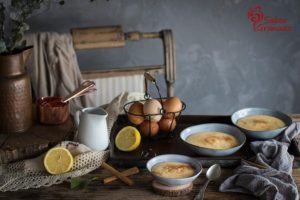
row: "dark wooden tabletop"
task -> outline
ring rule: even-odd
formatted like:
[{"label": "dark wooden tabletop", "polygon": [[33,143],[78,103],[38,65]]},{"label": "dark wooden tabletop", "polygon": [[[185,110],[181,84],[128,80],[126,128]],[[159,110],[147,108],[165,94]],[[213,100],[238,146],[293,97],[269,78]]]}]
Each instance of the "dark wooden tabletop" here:
[{"label": "dark wooden tabletop", "polygon": [[[193,199],[199,189],[204,184],[206,168],[201,174],[194,183],[193,191],[184,196],[176,197],[166,197],[155,194],[152,190],[151,184],[153,179],[150,173],[145,169],[140,169],[140,173],[131,176],[132,180],[136,183],[132,186],[128,186],[119,180],[113,182],[105,185],[101,182],[105,178],[111,176],[110,172],[109,172],[104,169],[100,168],[82,177],[88,179],[96,176],[101,178],[100,179],[91,183],[86,189],[74,190],[70,190],[70,183],[66,182],[58,185],[54,185],[50,187],[44,187],[37,189],[20,190],[13,192],[0,192],[0,200],[30,199],[45,200],[53,199],[74,200],[97,200],[101,199],[118,200],[118,199],[123,200],[136,199],[151,200],[161,199],[166,200],[182,200]],[[242,200],[258,199],[253,196],[244,194],[234,193],[222,193],[218,191],[220,184],[233,173],[233,169],[227,168],[222,168],[222,173],[221,178],[216,181],[210,183],[205,193],[205,199],[209,199],[213,200],[217,199],[228,200],[237,200],[244,199]],[[296,168],[293,169],[293,176],[299,191],[300,187],[300,165],[297,164]],[[300,115],[293,116],[294,121],[300,121]],[[121,171],[124,169],[116,168]],[[299,137],[297,141],[300,141]]]},{"label": "dark wooden tabletop", "polygon": [[[75,200],[97,200],[101,199],[122,200],[136,199],[151,200],[161,199],[170,200],[184,200],[193,199],[199,189],[203,184],[205,180],[205,176],[206,168],[198,179],[194,183],[193,191],[187,195],[178,197],[167,197],[158,195],[153,192],[151,187],[152,179],[151,175],[145,169],[141,169],[140,173],[130,176],[135,183],[133,186],[128,186],[119,180],[113,182],[106,185],[103,184],[101,180],[111,175],[109,172],[103,169],[98,169],[93,172],[83,177],[86,178],[90,178],[98,175],[101,179],[93,182],[85,189],[75,190],[70,190],[70,184],[67,182],[49,187],[45,187],[37,189],[22,190],[14,192],[8,192],[0,193],[0,199],[11,200],[21,199],[25,200],[27,199],[48,200],[52,199]],[[219,186],[225,178],[232,174],[232,169],[222,169],[222,175],[220,179],[215,182],[210,183],[206,191],[204,199],[208,199],[212,200],[219,199],[225,200],[229,199],[234,200],[238,200],[242,199],[244,200],[257,199],[250,195],[234,193],[222,193],[218,191]],[[300,188],[300,169],[294,169],[293,174],[294,178],[299,190]]]},{"label": "dark wooden tabletop", "polygon": [[[37,189],[21,190],[22,191],[0,193],[0,199],[12,200],[19,199],[39,199],[43,200],[54,199],[66,199],[70,200],[85,199],[93,200],[106,199],[116,200],[120,199],[124,200],[131,199],[142,199],[146,200],[163,199],[193,199],[198,190],[202,185],[204,183],[205,177],[204,173],[195,181],[193,191],[186,196],[176,197],[166,197],[158,195],[152,192],[151,184],[152,178],[150,174],[143,168],[140,173],[132,176],[131,177],[135,183],[133,186],[129,186],[118,180],[106,185],[102,184],[101,180],[91,183],[86,189],[76,190],[70,190],[70,184],[66,182],[59,185]],[[218,187],[222,180],[230,174],[232,170],[223,170],[222,178],[216,182],[211,182],[207,189],[205,199],[215,199],[220,196],[224,199],[253,199],[253,197],[246,195],[223,193],[218,192]],[[89,177],[98,176],[102,178],[106,178],[112,174],[103,169],[99,169],[84,177]]]}]

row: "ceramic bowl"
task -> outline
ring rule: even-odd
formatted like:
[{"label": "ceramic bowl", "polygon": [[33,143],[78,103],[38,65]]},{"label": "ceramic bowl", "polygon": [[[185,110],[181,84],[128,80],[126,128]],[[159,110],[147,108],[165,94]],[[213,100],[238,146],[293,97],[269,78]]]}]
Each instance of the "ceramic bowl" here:
[{"label": "ceramic bowl", "polygon": [[[206,124],[202,124],[189,127],[185,129],[180,133],[180,137],[183,142],[191,149],[195,152],[200,155],[216,157],[219,156],[228,156],[233,154],[239,150],[244,144],[246,140],[245,134],[242,132],[237,128],[233,126],[225,124],[213,123],[208,123]],[[229,134],[233,136],[239,141],[239,145],[235,147],[228,149],[215,149],[200,147],[186,142],[186,139],[191,135],[203,132],[209,132],[214,131],[221,132]]]},{"label": "ceramic bowl", "polygon": [[[277,136],[287,128],[292,122],[291,118],[285,114],[281,112],[268,109],[264,108],[247,108],[239,110],[232,114],[231,119],[232,123],[238,127],[245,133],[247,137],[254,139],[257,139],[264,140],[273,138]],[[252,116],[253,115],[266,115],[275,117],[281,120],[285,123],[286,126],[282,128],[277,129],[268,131],[253,131],[237,126],[237,123],[240,119],[248,116]]]},{"label": "ceramic bowl", "polygon": [[[174,154],[164,154],[166,155],[162,155],[154,157],[147,162],[146,166],[148,170],[152,175],[156,181],[164,185],[171,186],[175,186],[188,184],[193,182],[200,174],[202,170],[202,166],[199,161],[187,156]],[[185,178],[167,178],[155,175],[152,171],[151,168],[157,164],[162,163],[164,162],[181,162],[189,164],[193,166],[196,172],[194,176],[189,177]]]}]

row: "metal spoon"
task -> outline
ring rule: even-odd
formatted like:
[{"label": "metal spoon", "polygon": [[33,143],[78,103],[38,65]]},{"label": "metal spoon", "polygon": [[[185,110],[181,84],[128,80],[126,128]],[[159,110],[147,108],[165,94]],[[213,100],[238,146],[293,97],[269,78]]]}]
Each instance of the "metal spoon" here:
[{"label": "metal spoon", "polygon": [[92,81],[86,81],[84,82],[77,88],[68,95],[63,98],[62,102],[65,103],[69,101],[74,98],[79,97],[96,90],[95,85],[96,84]]},{"label": "metal spoon", "polygon": [[206,173],[206,177],[207,179],[204,185],[200,190],[198,194],[195,196],[194,200],[202,200],[204,197],[204,195],[206,188],[210,181],[213,181],[219,178],[221,174],[221,168],[219,164],[215,164],[210,167],[209,168]]}]

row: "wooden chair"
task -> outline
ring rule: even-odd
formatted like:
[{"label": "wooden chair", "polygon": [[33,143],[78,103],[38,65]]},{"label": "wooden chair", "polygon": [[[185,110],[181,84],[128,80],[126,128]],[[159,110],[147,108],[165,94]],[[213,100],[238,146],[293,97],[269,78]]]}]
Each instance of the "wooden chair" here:
[{"label": "wooden chair", "polygon": [[[71,30],[74,48],[77,50],[85,49],[104,48],[124,47],[126,42],[133,41],[139,41],[143,39],[155,39],[160,38],[163,44],[164,62],[162,65],[148,66],[138,66],[112,69],[82,70],[83,79],[95,80],[97,86],[102,87],[98,89],[101,94],[99,94],[101,99],[97,98],[104,104],[110,102],[122,89],[123,91],[134,90],[140,92],[147,90],[147,84],[144,83],[143,74],[147,72],[154,76],[159,73],[164,75],[167,88],[167,97],[174,96],[174,86],[176,74],[175,47],[172,32],[171,30],[162,30],[159,32],[152,32],[142,33],[137,31],[124,33],[120,26],[111,26],[109,27],[76,28]],[[112,89],[105,92],[105,87],[111,87],[111,84],[119,84]],[[124,82],[125,84],[128,88],[124,87]]]}]

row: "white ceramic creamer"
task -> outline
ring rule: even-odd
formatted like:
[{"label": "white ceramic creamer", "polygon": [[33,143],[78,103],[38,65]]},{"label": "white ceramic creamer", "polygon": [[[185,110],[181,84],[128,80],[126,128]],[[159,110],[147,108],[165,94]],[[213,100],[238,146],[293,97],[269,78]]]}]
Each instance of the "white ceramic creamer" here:
[{"label": "white ceramic creamer", "polygon": [[100,107],[87,107],[89,108],[84,108],[80,110],[75,113],[75,121],[78,127],[78,135],[77,139],[80,143],[84,144],[94,150],[104,150],[108,147],[109,143],[109,137],[107,128],[107,124],[106,120],[107,116],[107,112]]}]

